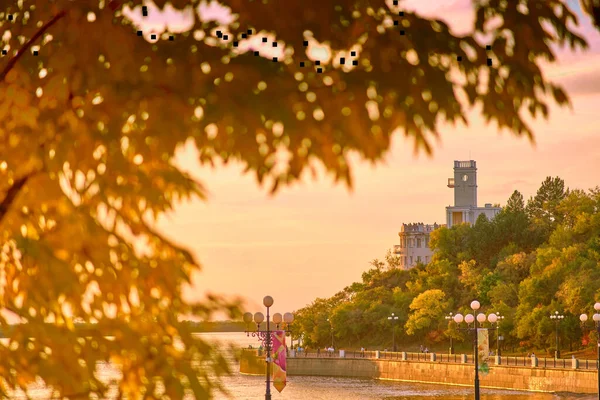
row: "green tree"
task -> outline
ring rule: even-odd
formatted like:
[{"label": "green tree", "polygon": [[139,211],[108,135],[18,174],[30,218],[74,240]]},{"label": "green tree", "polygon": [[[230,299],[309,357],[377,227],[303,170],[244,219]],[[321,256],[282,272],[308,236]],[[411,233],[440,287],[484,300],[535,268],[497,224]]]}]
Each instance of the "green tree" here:
[{"label": "green tree", "polygon": [[475,260],[461,262],[458,267],[460,271],[459,280],[468,293],[470,293],[469,297],[475,297],[479,292],[482,277],[489,273],[489,269],[485,267],[479,266]]},{"label": "green tree", "polygon": [[385,263],[376,258],[376,259],[371,260],[369,264],[379,273],[382,271],[385,265]]},{"label": "green tree", "polygon": [[448,313],[449,303],[444,292],[439,289],[431,289],[422,293],[413,299],[409,307],[412,312],[409,316],[405,326],[407,335],[414,335],[418,333],[427,333],[431,336],[437,337],[435,333],[441,331],[445,324],[444,315]]},{"label": "green tree", "polygon": [[471,227],[467,224],[461,224],[450,227],[452,228],[441,227],[433,231],[430,235],[430,247],[434,252],[432,259],[444,259],[457,264],[465,260],[471,259],[471,256],[468,252],[469,250],[467,245],[468,241],[468,237]]},{"label": "green tree", "polygon": [[[218,27],[227,34],[216,37],[215,21],[202,20],[194,12],[191,29],[181,34],[160,33],[154,41],[124,16],[125,5],[139,12],[143,0],[25,0],[2,5],[3,53],[0,63],[0,222],[3,244],[2,261],[12,292],[4,291],[0,305],[28,324],[16,328],[9,340],[20,345],[15,351],[0,349],[0,364],[9,389],[23,388],[38,377],[60,395],[104,396],[106,387],[97,379],[96,362],[113,360],[123,368],[118,390],[131,398],[155,397],[156,379],[162,379],[167,396],[180,399],[188,388],[199,398],[208,398],[218,383],[208,372],[225,373],[224,362],[176,321],[182,315],[194,315],[206,319],[212,311],[235,308],[216,298],[197,304],[184,304],[180,290],[200,264],[188,252],[155,230],[154,221],[180,201],[205,194],[202,185],[173,164],[176,148],[189,141],[196,145],[202,165],[238,161],[274,191],[299,179],[311,160],[318,160],[336,179],[351,184],[348,154],[357,150],[365,160],[379,161],[389,149],[391,133],[401,128],[419,150],[431,151],[430,141],[439,135],[439,123],[466,121],[466,107],[480,104],[484,118],[519,135],[534,137],[522,114],[548,116],[548,100],[567,105],[567,95],[541,73],[541,62],[555,61],[554,44],[586,47],[585,41],[570,28],[576,18],[564,1],[532,2],[525,11],[518,2],[475,2],[476,23],[471,34],[454,36],[445,23],[405,11],[401,23],[408,33],[402,36],[390,19],[399,19],[399,7],[388,8],[383,0],[355,1],[254,2],[225,0],[235,14],[228,25]],[[272,33],[285,49],[281,60],[274,62],[234,48],[231,42],[241,40],[250,28],[252,35]],[[312,47],[315,39],[330,46],[334,62],[323,61],[324,73],[317,72],[313,61],[303,68],[305,41]],[[73,319],[98,323],[98,332],[112,331],[116,339],[79,340],[73,328]],[[339,58],[356,50],[358,66],[338,65]],[[198,5],[200,0],[172,0],[175,9]],[[490,38],[491,50],[475,39],[478,35]],[[168,1],[154,1],[162,9]]]},{"label": "green tree", "polygon": [[509,198],[505,207],[505,211],[512,213],[519,213],[525,211],[525,204],[523,196],[518,190],[515,190]]},{"label": "green tree", "polygon": [[503,241],[498,239],[495,231],[497,226],[498,225],[488,219],[485,214],[480,214],[472,228],[469,230],[468,241],[470,250],[469,252],[478,265],[489,266],[493,257],[498,251],[502,247]]},{"label": "green tree", "polygon": [[327,320],[332,314],[332,312],[338,303],[333,299],[329,299],[317,298],[309,305],[295,312],[294,331],[299,332],[299,336],[303,336],[303,343],[310,347],[323,345],[330,342],[331,335],[330,333],[331,325]]},{"label": "green tree", "polygon": [[[492,311],[502,313],[506,318],[500,323],[505,349],[518,348],[522,351],[539,350],[550,352],[554,350],[554,326],[548,315],[556,310],[562,310],[566,316],[560,327],[560,335],[564,348],[577,348],[582,338],[577,316],[586,310],[591,310],[594,302],[600,300],[600,292],[597,285],[600,279],[600,188],[589,190],[573,190],[556,205],[556,212],[561,218],[548,236],[538,230],[531,231],[526,238],[519,238],[516,231],[520,225],[528,229],[528,220],[517,192],[498,216],[491,221],[481,218],[476,224],[437,230],[432,235],[436,251],[433,261],[426,265],[419,265],[407,271],[395,269],[373,268],[363,274],[363,281],[352,285],[330,299],[338,306],[333,310],[337,343],[356,347],[373,345],[384,347],[390,344],[389,326],[385,320],[391,311],[399,316],[398,340],[405,348],[426,337],[432,343],[451,336],[457,338],[464,336],[450,330],[443,317],[448,309],[460,310],[475,298]],[[493,260],[487,266],[467,257],[471,254],[478,254],[480,258]],[[490,237],[483,241],[476,237],[486,232]],[[543,243],[526,251],[535,242]]]},{"label": "green tree", "polygon": [[386,252],[385,258],[388,270],[389,269],[396,269],[400,267],[401,265],[401,257],[397,256],[393,253],[392,253],[391,249],[388,249],[387,254]]},{"label": "green tree", "polygon": [[535,228],[541,232],[537,236],[543,238],[547,238],[555,227],[562,221],[562,215],[559,211],[558,206],[561,201],[566,197],[568,193],[565,189],[565,183],[560,177],[547,177],[542,183],[535,196],[530,199],[527,204],[526,211]]},{"label": "green tree", "polygon": [[565,309],[576,315],[584,310],[590,309],[598,292],[598,287],[594,283],[600,281],[600,251],[600,218],[598,214],[600,202],[600,192],[597,188],[586,192],[579,190],[574,190],[560,203],[559,208],[564,214],[564,221],[552,234],[549,241],[552,246],[563,249],[563,251],[573,255],[573,261],[567,265],[568,271],[557,293],[557,297],[565,307]]},{"label": "green tree", "polygon": [[517,307],[519,300],[519,285],[521,281],[528,277],[531,264],[535,261],[535,254],[528,255],[522,252],[504,258],[496,267],[495,272],[498,276],[499,282],[489,293],[490,299],[493,304],[505,304],[511,307]]},{"label": "green tree", "polygon": [[407,290],[415,296],[429,289],[441,289],[450,297],[455,298],[459,296],[461,288],[459,284],[459,270],[456,265],[447,260],[441,259],[435,259],[427,265],[418,266],[410,270],[410,279],[406,284]]},{"label": "green tree", "polygon": [[337,306],[333,313],[332,319],[338,339],[338,348],[340,340],[344,344],[352,344],[355,349],[366,333],[366,326],[363,317],[364,311],[360,307],[356,307],[356,303],[347,302]]},{"label": "green tree", "polygon": [[[506,205],[495,218],[494,222],[496,226],[498,243],[501,247],[508,246],[516,247],[511,250],[531,250],[533,246],[531,240],[532,236],[529,218],[526,211],[522,194],[519,191],[515,190],[508,200]],[[497,258],[494,262],[500,261],[502,258]]]},{"label": "green tree", "polygon": [[[554,311],[543,306],[551,303],[555,309],[570,311],[570,316],[577,315],[591,305],[598,292],[597,282],[600,277],[597,266],[599,261],[597,249],[598,227],[598,199],[597,190],[593,190],[588,193],[578,190],[569,193],[559,202],[553,206],[553,213],[557,222],[552,221],[554,227],[546,243],[536,250],[535,261],[531,266],[529,275],[521,282],[519,290],[519,304],[517,308],[518,321],[516,327],[519,337],[526,338],[539,345],[553,346],[553,342],[543,339],[547,330],[545,320],[537,314],[542,307],[546,313]],[[565,321],[561,334],[573,344],[581,336],[576,321]],[[534,325],[528,328],[526,324]]]}]

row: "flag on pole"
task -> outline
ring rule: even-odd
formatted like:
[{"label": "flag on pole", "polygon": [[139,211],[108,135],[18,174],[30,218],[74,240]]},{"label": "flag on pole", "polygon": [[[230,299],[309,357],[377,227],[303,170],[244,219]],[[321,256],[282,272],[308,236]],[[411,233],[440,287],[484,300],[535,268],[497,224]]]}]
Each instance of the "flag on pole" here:
[{"label": "flag on pole", "polygon": [[286,387],[286,356],[285,331],[281,330],[273,332],[272,336],[273,348],[273,386],[280,392]]},{"label": "flag on pole", "polygon": [[489,359],[489,333],[488,329],[479,328],[477,329],[478,341],[478,348],[479,366],[479,370],[486,375],[489,371],[489,367],[488,363]]}]

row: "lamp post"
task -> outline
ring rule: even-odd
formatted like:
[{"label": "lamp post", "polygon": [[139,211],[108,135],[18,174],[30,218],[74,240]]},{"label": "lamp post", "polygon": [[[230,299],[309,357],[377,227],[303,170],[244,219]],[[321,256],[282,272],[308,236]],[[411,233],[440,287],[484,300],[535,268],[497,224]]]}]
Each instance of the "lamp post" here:
[{"label": "lamp post", "polygon": [[332,323],[328,317],[327,319],[327,323],[328,321],[330,325],[331,339],[331,348],[334,348],[334,342],[333,327]]},{"label": "lamp post", "polygon": [[291,339],[290,345],[293,349],[293,339],[291,330],[291,326],[294,318],[292,313],[287,312],[283,314],[277,313],[273,314],[273,321],[276,325],[276,329],[279,330],[281,324],[285,331],[290,333],[290,341]]},{"label": "lamp post", "polygon": [[[250,334],[260,340],[265,349],[266,355],[266,385],[265,400],[271,400],[270,384],[271,374],[271,370],[272,332],[270,329],[270,308],[274,302],[273,298],[270,296],[265,296],[263,299],[263,305],[267,308],[266,317],[266,330],[260,330],[260,324],[265,321],[265,317],[261,311],[254,314],[248,312],[244,314],[243,319],[248,326],[253,320],[256,324],[256,331],[249,331],[247,328],[245,332],[248,337]],[[285,313],[283,317],[277,312],[273,317],[273,321],[277,326],[277,330],[282,320],[289,326],[293,321],[293,314],[289,313]]]},{"label": "lamp post", "polygon": [[496,312],[497,318],[497,324],[496,328],[497,332],[497,339],[496,354],[497,356],[501,356],[500,345],[499,347],[500,337],[500,328],[499,330],[501,319],[502,321],[505,317],[498,312]]},{"label": "lamp post", "polygon": [[[454,315],[453,319],[457,325],[457,329],[466,331],[472,334],[473,338],[474,368],[475,375],[474,378],[474,400],[480,400],[479,378],[478,369],[479,365],[478,354],[478,324],[474,322],[476,319],[479,324],[483,324],[487,320],[492,323],[496,323],[498,319],[496,314],[491,314],[488,316],[480,312],[476,317],[472,314],[467,314],[464,318],[462,314],[459,313]],[[480,303],[476,300],[471,302],[470,306],[474,313],[480,308]],[[460,328],[459,326],[463,321],[467,323],[467,328]]]},{"label": "lamp post", "polygon": [[[597,333],[597,380],[598,396],[598,400],[600,400],[600,302],[594,304],[595,313],[592,318],[595,324],[596,329]],[[580,319],[583,325],[588,319],[587,314],[581,314]]]},{"label": "lamp post", "polygon": [[388,317],[388,320],[390,320],[392,324],[393,340],[393,344],[392,349],[393,347],[393,352],[396,352],[397,350],[395,340],[395,324],[399,318],[397,315],[396,317],[394,313],[391,313],[391,316]]},{"label": "lamp post", "polygon": [[[450,336],[450,343],[449,354],[454,354],[453,338],[454,337]],[[453,321],[453,315],[454,315],[451,311],[446,317],[445,315],[445,319],[449,321]]]},{"label": "lamp post", "polygon": [[560,357],[559,340],[558,329],[560,321],[564,320],[564,315],[561,314],[557,311],[555,311],[553,315],[552,313],[549,317],[555,321],[555,340],[556,346],[555,355],[555,359],[559,359]]}]

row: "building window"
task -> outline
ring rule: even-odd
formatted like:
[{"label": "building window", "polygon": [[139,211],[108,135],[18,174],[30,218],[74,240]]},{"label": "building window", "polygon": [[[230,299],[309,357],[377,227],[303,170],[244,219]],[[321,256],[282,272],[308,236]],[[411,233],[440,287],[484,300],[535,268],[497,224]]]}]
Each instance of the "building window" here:
[{"label": "building window", "polygon": [[420,264],[421,260],[421,256],[417,256],[417,262],[419,262]]},{"label": "building window", "polygon": [[427,247],[428,249],[429,245],[429,237],[426,237],[425,240],[425,247]]},{"label": "building window", "polygon": [[463,212],[452,212],[452,225],[458,225],[463,223]]},{"label": "building window", "polygon": [[403,259],[403,265],[406,266],[407,266],[407,256],[404,256]]},{"label": "building window", "polygon": [[421,248],[421,238],[417,238],[417,247],[420,248]]},{"label": "building window", "polygon": [[410,263],[412,266],[413,262],[413,256],[410,256]]},{"label": "building window", "polygon": [[425,260],[427,260],[424,262],[428,263],[429,261],[429,256],[425,256]]}]

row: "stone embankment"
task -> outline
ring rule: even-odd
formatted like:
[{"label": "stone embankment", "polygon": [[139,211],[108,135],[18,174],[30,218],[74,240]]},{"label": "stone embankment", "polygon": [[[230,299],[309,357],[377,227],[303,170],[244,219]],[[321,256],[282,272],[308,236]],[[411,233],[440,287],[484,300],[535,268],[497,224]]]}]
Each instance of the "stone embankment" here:
[{"label": "stone embankment", "polygon": [[[344,354],[312,356],[288,357],[288,375],[371,378],[375,379],[473,387],[474,369],[471,359],[464,355],[450,357],[433,354],[421,355],[420,361],[412,359],[411,355],[406,353],[398,353],[393,357],[385,359],[378,352],[371,357],[346,358]],[[597,374],[595,362],[587,369],[581,369],[581,360],[567,360],[551,363],[532,357],[527,359],[523,358],[523,365],[504,365],[511,360],[506,357],[491,357],[488,374],[480,374],[480,387],[490,388],[546,392],[597,393]],[[240,372],[246,374],[265,374],[265,363],[264,354],[259,356],[256,350],[243,350],[240,362]]]}]

